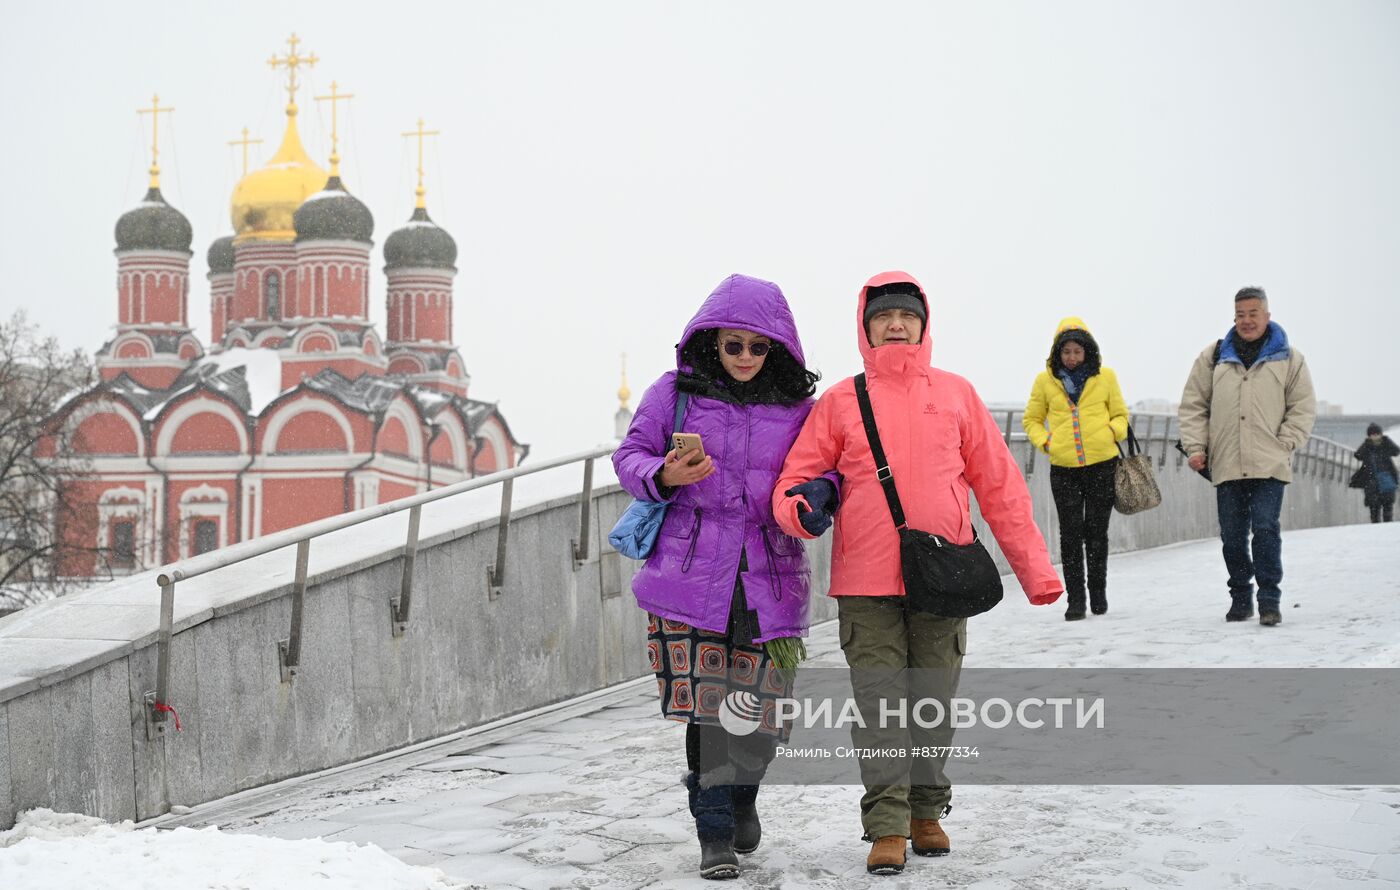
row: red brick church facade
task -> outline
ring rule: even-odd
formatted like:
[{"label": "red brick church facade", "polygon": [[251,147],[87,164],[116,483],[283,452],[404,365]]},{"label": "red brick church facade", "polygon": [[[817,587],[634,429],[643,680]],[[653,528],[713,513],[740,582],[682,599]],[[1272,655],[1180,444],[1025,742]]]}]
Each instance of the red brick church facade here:
[{"label": "red brick church facade", "polygon": [[[99,384],[67,401],[48,422],[69,433],[69,451],[87,466],[87,473],[69,486],[79,510],[56,532],[64,545],[54,570],[64,577],[90,577],[129,572],[516,465],[526,453],[493,403],[468,399],[469,377],[452,337],[456,244],[427,214],[420,182],[417,207],[408,223],[390,234],[384,244],[388,321],[385,340],[369,321],[373,216],[341,183],[335,153],[328,175],[302,149],[291,101],[282,146],[264,168],[245,174],[232,196],[234,234],[216,239],[208,250],[212,341],[208,349],[193,335],[188,310],[192,230],[186,218],[162,198],[155,163],[149,192],[116,224],[117,298],[116,335],[98,351]],[[53,438],[41,445],[57,458]]]}]

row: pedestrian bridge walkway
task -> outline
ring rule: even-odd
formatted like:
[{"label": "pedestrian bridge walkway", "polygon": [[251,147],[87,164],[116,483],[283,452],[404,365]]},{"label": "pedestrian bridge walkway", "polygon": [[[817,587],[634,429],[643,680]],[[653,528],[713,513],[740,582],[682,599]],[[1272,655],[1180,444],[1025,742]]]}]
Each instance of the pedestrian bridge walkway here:
[{"label": "pedestrian bridge walkway", "polygon": [[[608,445],[254,540],[39,605],[0,620],[0,830],[34,807],[137,822],[385,754],[645,677],[644,624],[627,591],[634,566],[606,545],[606,533],[629,501],[610,474]],[[1004,656],[1042,652],[1033,639],[1012,645],[1029,627],[1055,636],[1046,656],[1083,666],[1124,646],[1103,629],[1150,605],[1163,608],[1132,647],[1138,665],[1201,648],[1181,622],[1198,614],[1162,597],[1163,584],[1185,604],[1221,596],[1223,570],[1211,545],[1210,556],[1115,589],[1111,615],[1068,630],[1053,609],[1028,614],[1013,580],[1004,606],[976,626],[987,630],[1009,620],[1006,635],[987,636]],[[1130,552],[1214,535],[1214,493],[1172,451],[1172,418],[1135,417],[1164,493],[1162,507],[1133,517],[1114,517],[1110,545],[1121,560]],[[1316,437],[1295,456],[1295,479],[1285,500],[1284,529],[1297,530],[1361,522],[1361,499],[1345,487],[1352,463],[1349,448]],[[1038,524],[1052,542],[1058,533],[1044,461],[1020,435],[1009,412],[999,422],[1031,488]],[[1321,611],[1321,593],[1294,598],[1297,566],[1286,550],[1288,604]],[[815,591],[825,590],[828,538],[811,545]],[[1258,645],[1278,646],[1313,614],[1286,609],[1282,634]],[[817,622],[833,616],[830,600],[817,596],[812,615]],[[992,654],[979,651],[976,632],[969,663]],[[1211,625],[1218,607],[1198,613]]]},{"label": "pedestrian bridge walkway", "polygon": [[[433,866],[471,887],[712,887],[693,875],[699,855],[679,778],[684,769],[683,727],[660,718],[649,677],[400,752],[206,804],[185,815],[156,820],[161,827],[219,825],[224,831],[377,845],[408,864]],[[1254,886],[1276,888],[1400,888],[1400,785],[1382,786],[967,786],[959,788],[948,826],[954,853],[938,860],[912,857],[902,878],[867,877],[858,814],[858,786],[770,786],[759,797],[765,841],[743,864],[742,886],[812,888],[963,886],[985,888],[1130,888]],[[1400,525],[1358,525],[1287,533],[1284,623],[1277,629],[1222,621],[1228,603],[1217,542],[1199,541],[1114,556],[1110,561],[1110,613],[1067,625],[1059,607],[1035,608],[1016,596],[971,623],[966,667],[1343,667],[1400,668]],[[812,632],[812,665],[843,665],[832,622]]]}]

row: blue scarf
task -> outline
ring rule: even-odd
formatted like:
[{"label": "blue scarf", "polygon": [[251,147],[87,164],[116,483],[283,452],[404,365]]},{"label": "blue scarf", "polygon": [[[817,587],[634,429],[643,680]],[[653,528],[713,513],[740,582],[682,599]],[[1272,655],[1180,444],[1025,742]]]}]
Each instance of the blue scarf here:
[{"label": "blue scarf", "polygon": [[1072,371],[1061,367],[1059,377],[1063,384],[1066,394],[1072,403],[1076,403],[1088,379],[1092,373],[1086,361]]}]

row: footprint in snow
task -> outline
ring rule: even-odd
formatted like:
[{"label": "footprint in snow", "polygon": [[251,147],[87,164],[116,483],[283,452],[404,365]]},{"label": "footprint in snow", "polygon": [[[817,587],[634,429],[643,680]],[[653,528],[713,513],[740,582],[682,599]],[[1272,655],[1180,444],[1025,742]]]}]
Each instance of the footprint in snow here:
[{"label": "footprint in snow", "polygon": [[1194,851],[1187,851],[1173,850],[1166,853],[1163,858],[1163,866],[1184,871],[1196,871],[1206,867],[1208,863]]}]

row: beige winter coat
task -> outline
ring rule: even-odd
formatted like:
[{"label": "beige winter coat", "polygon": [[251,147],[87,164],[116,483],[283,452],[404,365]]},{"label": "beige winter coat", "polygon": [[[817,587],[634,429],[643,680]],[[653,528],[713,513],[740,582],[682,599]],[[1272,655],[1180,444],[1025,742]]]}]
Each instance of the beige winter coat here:
[{"label": "beige winter coat", "polygon": [[1220,362],[1212,366],[1216,344],[1208,345],[1196,359],[1184,389],[1178,413],[1182,445],[1189,454],[1206,453],[1212,482],[1216,485],[1233,480],[1273,478],[1290,483],[1292,453],[1309,439],[1316,417],[1315,392],[1303,355],[1283,337],[1281,350],[1268,347],[1248,371],[1238,360],[1229,360],[1234,350],[1227,348]]}]

